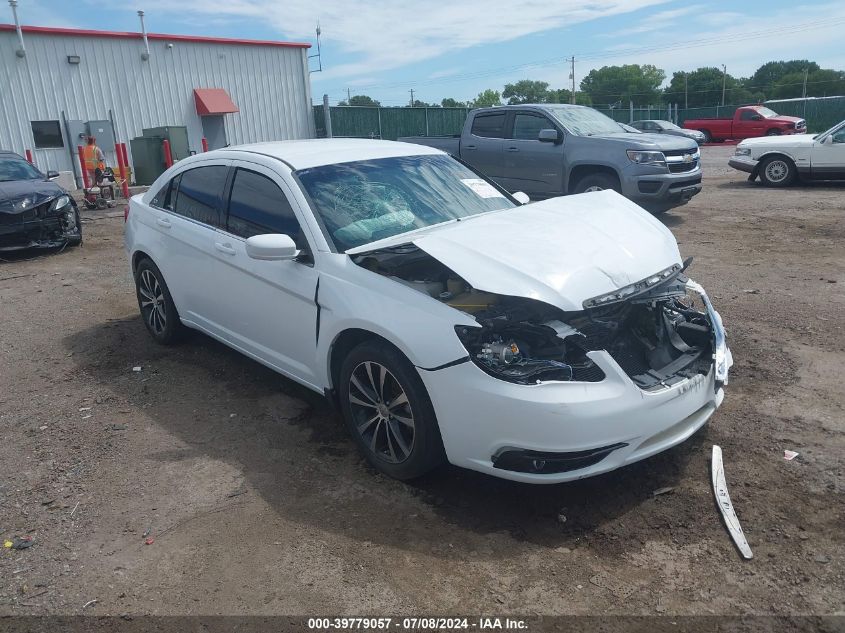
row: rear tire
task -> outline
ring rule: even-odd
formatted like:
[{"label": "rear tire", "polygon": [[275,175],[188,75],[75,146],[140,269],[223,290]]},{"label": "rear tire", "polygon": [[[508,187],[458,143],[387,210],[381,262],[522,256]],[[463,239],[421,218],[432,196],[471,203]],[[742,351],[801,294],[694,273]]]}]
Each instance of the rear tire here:
[{"label": "rear tire", "polygon": [[781,156],[773,156],[763,160],[758,170],[758,174],[763,184],[770,187],[786,187],[793,183],[797,174],[797,170],[793,162],[788,158]]},{"label": "rear tire", "polygon": [[185,330],[162,274],[155,264],[149,258],[144,258],[137,265],[135,273],[136,293],[140,312],[146,328],[155,341],[163,345],[172,345],[181,339]]},{"label": "rear tire", "polygon": [[613,190],[621,193],[621,188],[618,180],[615,176],[602,172],[598,172],[584,175],[577,183],[575,187],[574,193],[582,193],[606,190]]},{"label": "rear tire", "polygon": [[712,137],[711,133],[707,130],[699,130],[704,136],[704,138],[701,143],[704,144],[711,143],[712,141]]},{"label": "rear tire", "polygon": [[400,352],[387,344],[376,341],[365,341],[353,349],[343,361],[339,375],[338,393],[341,411],[351,435],[361,451],[372,466],[386,475],[399,480],[410,480],[421,476],[443,463],[445,457],[436,416],[425,388],[415,368]]}]

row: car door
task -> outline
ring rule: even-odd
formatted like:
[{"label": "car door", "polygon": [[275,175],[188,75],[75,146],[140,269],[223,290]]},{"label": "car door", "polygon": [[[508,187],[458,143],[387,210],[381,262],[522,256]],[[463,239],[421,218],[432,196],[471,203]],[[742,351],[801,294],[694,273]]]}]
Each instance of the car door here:
[{"label": "car door", "polygon": [[153,228],[159,240],[152,255],[167,283],[181,318],[213,332],[216,303],[216,289],[212,274],[214,236],[222,221],[222,196],[230,161],[218,161],[190,168],[177,174],[151,200],[150,209]]},{"label": "car door", "polygon": [[766,131],[766,122],[764,117],[754,110],[744,110],[740,112],[740,123],[739,130],[734,130],[733,138],[737,139],[752,138],[764,136]]},{"label": "car door", "polygon": [[[280,174],[262,165],[237,160],[226,193],[226,225],[217,231],[213,244],[216,258],[215,275],[221,332],[227,342],[293,378],[312,386],[318,383],[315,377],[317,305],[315,301],[318,275],[310,255],[313,251],[302,230],[302,223],[294,210],[293,194]],[[246,252],[246,240],[254,234],[289,234],[303,253],[299,259],[286,261],[266,261],[251,259]]]},{"label": "car door", "polygon": [[475,115],[472,123],[470,135],[466,138],[462,138],[460,152],[463,160],[493,180],[500,182],[504,176],[503,148],[505,127],[507,111],[483,112]]},{"label": "car door", "polygon": [[527,111],[515,111],[508,137],[504,144],[504,176],[501,185],[511,192],[522,191],[533,197],[562,194],[564,148],[560,144],[538,141],[539,131],[545,129],[555,129],[562,136],[561,132],[547,117],[540,113]]},{"label": "car door", "polygon": [[815,179],[845,179],[845,123],[826,138],[824,142],[814,142],[811,156],[812,174]]}]

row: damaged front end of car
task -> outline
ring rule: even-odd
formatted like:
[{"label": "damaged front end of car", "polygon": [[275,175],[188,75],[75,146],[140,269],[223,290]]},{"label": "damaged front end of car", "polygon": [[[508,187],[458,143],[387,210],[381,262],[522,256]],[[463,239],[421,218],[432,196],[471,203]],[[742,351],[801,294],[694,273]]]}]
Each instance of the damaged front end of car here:
[{"label": "damaged front end of car", "polygon": [[721,319],[701,286],[683,275],[685,267],[675,264],[635,283],[583,301],[581,310],[569,311],[529,297],[496,294],[472,287],[458,274],[412,243],[354,255],[353,261],[361,266],[426,294],[473,317],[478,326],[457,325],[455,331],[473,363],[492,377],[515,384],[530,385],[552,382],[602,382],[606,374],[590,357],[591,352],[604,350],[638,388],[647,391],[665,389],[698,375],[707,375],[713,370],[717,390],[727,382],[731,359]]},{"label": "damaged front end of car", "polygon": [[55,248],[67,245],[75,245],[81,243],[82,235],[79,214],[76,204],[69,195],[63,194],[44,201],[28,197],[6,202],[0,209],[0,252],[6,252],[37,248]]}]

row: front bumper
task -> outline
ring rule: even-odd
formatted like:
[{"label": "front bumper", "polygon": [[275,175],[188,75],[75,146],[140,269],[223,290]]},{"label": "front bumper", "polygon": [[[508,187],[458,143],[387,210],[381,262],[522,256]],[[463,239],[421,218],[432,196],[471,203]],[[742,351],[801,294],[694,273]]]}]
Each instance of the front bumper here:
[{"label": "front bumper", "polygon": [[26,215],[0,214],[0,252],[10,252],[35,248],[55,248],[70,244],[80,243],[82,238],[77,207],[72,200],[70,209],[72,221],[61,213],[51,213],[41,209],[33,209]]},{"label": "front bumper", "polygon": [[753,173],[758,165],[759,161],[753,159],[749,156],[737,156],[735,155],[729,159],[728,163],[730,167],[748,173]]},{"label": "front bumper", "polygon": [[664,210],[685,204],[702,190],[702,171],[699,164],[694,169],[684,172],[670,173],[655,167],[653,173],[641,173],[642,166],[637,166],[638,172],[629,167],[622,179],[622,194],[646,208]]},{"label": "front bumper", "polygon": [[[606,376],[602,382],[549,382],[532,385],[519,385],[495,379],[469,361],[436,371],[421,370],[420,374],[434,406],[447,456],[452,464],[503,478],[530,483],[558,483],[597,475],[654,455],[686,440],[704,424],[720,405],[724,397],[723,389],[732,360],[720,318],[706,299],[718,351],[708,373],[696,375],[671,385],[644,390],[636,386],[606,351],[592,351],[587,354]],[[525,457],[537,459],[534,473],[524,466],[535,464]],[[549,467],[567,470],[563,472],[548,472]]]}]

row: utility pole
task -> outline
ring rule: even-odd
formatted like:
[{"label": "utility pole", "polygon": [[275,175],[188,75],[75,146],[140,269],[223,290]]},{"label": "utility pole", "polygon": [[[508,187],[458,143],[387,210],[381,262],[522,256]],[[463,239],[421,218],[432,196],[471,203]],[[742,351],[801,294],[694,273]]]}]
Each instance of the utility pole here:
[{"label": "utility pole", "polygon": [[410,94],[410,107],[414,107],[414,90],[412,89],[409,90]]},{"label": "utility pole", "polygon": [[685,95],[685,109],[688,109],[688,72],[684,72]]},{"label": "utility pole", "polygon": [[722,92],[721,105],[724,106],[725,104],[725,99],[726,77],[726,65],[723,64],[723,83]]},{"label": "utility pole", "polygon": [[806,91],[808,76],[809,69],[805,68],[804,74],[803,85],[802,94],[802,98],[806,99]]},{"label": "utility pole", "polygon": [[347,105],[351,105],[351,93],[350,88],[347,88]]},{"label": "utility pole", "polygon": [[571,64],[571,70],[570,74],[571,84],[571,91],[570,104],[576,104],[575,85],[575,59],[574,55],[570,58]]}]

